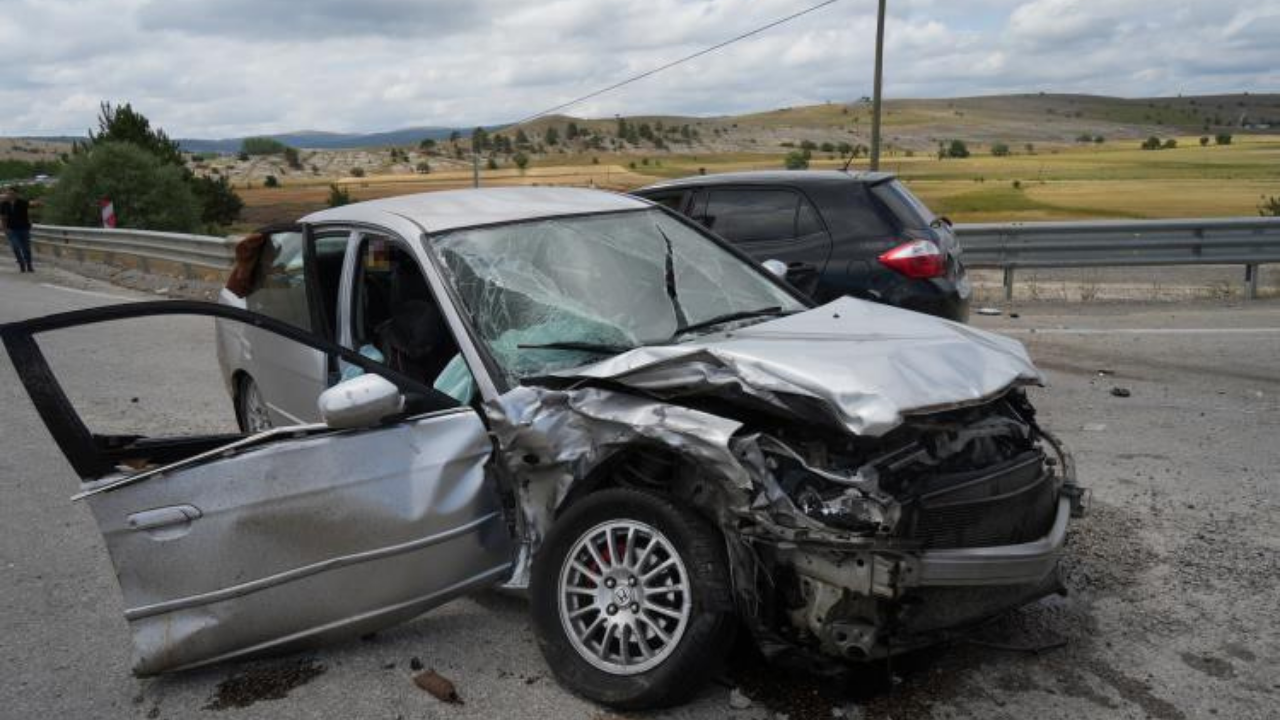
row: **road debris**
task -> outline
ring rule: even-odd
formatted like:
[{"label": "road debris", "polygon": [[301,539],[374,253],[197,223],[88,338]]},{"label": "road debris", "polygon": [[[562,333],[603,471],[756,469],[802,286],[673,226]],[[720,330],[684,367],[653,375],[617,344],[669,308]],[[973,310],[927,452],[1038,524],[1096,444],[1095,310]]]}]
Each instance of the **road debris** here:
[{"label": "road debris", "polygon": [[730,691],[728,703],[731,709],[740,710],[746,709],[752,707],[752,700],[747,696],[738,688],[734,688]]},{"label": "road debris", "polygon": [[1002,314],[1002,312],[999,308],[991,307],[982,307],[975,310],[976,314],[984,316],[998,316]]},{"label": "road debris", "polygon": [[422,671],[425,667],[422,661],[417,657],[415,656],[410,659],[409,665],[411,670],[416,672],[418,671]]},{"label": "road debris", "polygon": [[416,685],[441,701],[452,704],[464,704],[462,700],[457,693],[454,684],[449,680],[439,675],[433,668],[414,676],[413,680]]},{"label": "road debris", "polygon": [[222,710],[247,707],[261,700],[276,700],[285,698],[293,689],[306,684],[327,671],[327,667],[310,659],[279,663],[256,667],[235,675],[218,684],[215,695],[204,708],[212,710]]},{"label": "road debris", "polygon": [[1121,398],[1127,398],[1131,396],[1131,391],[1126,388],[1117,386],[1112,388],[1110,392],[1113,396]]}]

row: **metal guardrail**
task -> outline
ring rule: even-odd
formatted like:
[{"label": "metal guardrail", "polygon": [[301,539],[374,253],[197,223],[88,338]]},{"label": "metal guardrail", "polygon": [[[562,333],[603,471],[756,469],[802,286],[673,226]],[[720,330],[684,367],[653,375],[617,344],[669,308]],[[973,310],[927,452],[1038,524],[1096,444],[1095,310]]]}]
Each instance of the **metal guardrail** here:
[{"label": "metal guardrail", "polygon": [[78,260],[97,260],[109,265],[130,265],[145,272],[160,271],[179,271],[187,278],[203,277],[223,274],[233,265],[234,248],[238,238],[229,238],[127,229],[114,229],[37,225],[33,228],[32,239],[37,251],[44,251],[57,257],[71,257]]},{"label": "metal guardrail", "polygon": [[[1012,297],[1015,270],[1019,268],[1067,268],[1170,265],[1245,265],[1246,297],[1256,297],[1259,264],[1280,262],[1280,218],[1250,218],[967,224],[954,226],[962,244],[964,263],[971,268],[1003,268],[1006,299]],[[57,255],[71,254],[78,259],[96,258],[113,265],[116,256],[128,256],[137,267],[148,272],[153,259],[181,267],[187,277],[228,271],[233,262],[236,239],[160,232],[36,225],[32,241]]]},{"label": "metal guardrail", "polygon": [[1192,265],[1245,265],[1246,298],[1256,298],[1259,263],[1280,263],[1280,218],[1255,217],[1243,218],[1112,221],[960,224],[954,228],[961,241],[965,266],[975,268],[999,268],[1004,270],[1005,298],[1011,300],[1015,273],[1017,268],[1074,268],[1120,266]]}]

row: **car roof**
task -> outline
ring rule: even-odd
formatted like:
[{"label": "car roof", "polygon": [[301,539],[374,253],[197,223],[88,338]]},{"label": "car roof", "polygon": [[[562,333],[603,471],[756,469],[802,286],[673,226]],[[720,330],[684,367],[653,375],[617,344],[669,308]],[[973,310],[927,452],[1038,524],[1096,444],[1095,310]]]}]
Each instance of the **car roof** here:
[{"label": "car roof", "polygon": [[783,170],[770,170],[699,175],[656,183],[639,189],[635,192],[710,185],[805,185],[856,182],[871,184],[877,184],[894,178],[895,174],[883,172],[824,170],[799,171]]},{"label": "car roof", "polygon": [[500,187],[441,191],[400,196],[355,203],[312,213],[301,220],[305,223],[358,222],[384,225],[393,218],[409,219],[430,233],[459,228],[562,216],[645,209],[652,206],[648,201],[617,193],[581,188],[551,187]]}]

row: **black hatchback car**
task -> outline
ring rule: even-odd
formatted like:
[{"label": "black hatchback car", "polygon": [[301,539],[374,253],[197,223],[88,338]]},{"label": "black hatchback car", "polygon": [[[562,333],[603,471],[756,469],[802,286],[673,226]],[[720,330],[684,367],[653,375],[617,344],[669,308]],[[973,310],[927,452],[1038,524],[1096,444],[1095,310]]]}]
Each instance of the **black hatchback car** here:
[{"label": "black hatchback car", "polygon": [[699,222],[760,262],[776,260],[786,264],[788,281],[822,304],[845,294],[963,322],[968,319],[971,288],[961,261],[961,248],[948,220],[937,217],[893,175],[886,173],[826,171],[768,171],[704,175],[664,182],[633,192]]}]

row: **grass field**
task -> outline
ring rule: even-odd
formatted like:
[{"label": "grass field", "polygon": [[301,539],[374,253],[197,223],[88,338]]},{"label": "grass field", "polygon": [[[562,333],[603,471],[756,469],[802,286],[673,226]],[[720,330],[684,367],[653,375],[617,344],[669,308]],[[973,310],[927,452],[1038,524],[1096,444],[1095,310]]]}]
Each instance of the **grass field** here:
[{"label": "grass field", "polygon": [[[882,160],[882,168],[897,174],[937,212],[960,222],[1107,218],[1146,218],[1255,215],[1262,196],[1280,196],[1280,135],[1237,135],[1231,145],[1201,147],[1196,136],[1178,137],[1178,148],[1143,152],[1134,141],[1041,147],[1032,154],[1019,146],[1011,157],[996,157],[976,151],[970,158],[939,160],[934,155],[893,153]],[[704,155],[566,154],[546,157],[522,173],[512,168],[481,172],[481,185],[556,185],[589,186],[625,191],[665,178],[726,171],[781,168],[781,155],[774,153],[729,152]],[[243,227],[290,219],[325,206],[330,180],[285,180],[281,188],[256,187],[240,191],[247,204]],[[423,175],[379,175],[335,180],[357,200],[471,186],[471,172],[454,170]],[[815,156],[812,168],[839,168],[844,162]],[[866,159],[859,159],[853,168],[865,168]]]}]

